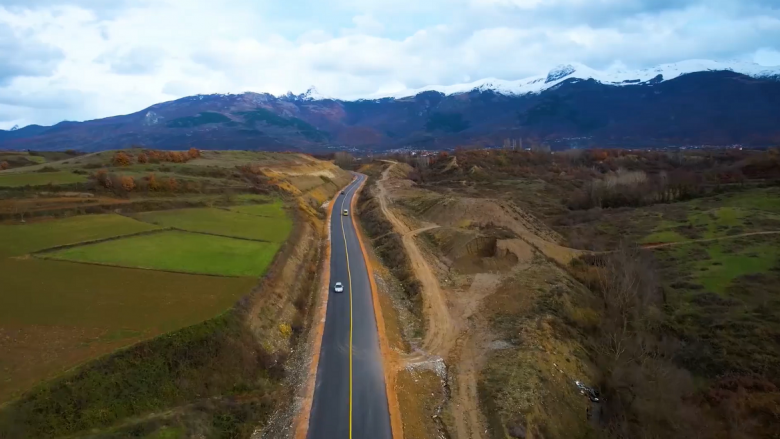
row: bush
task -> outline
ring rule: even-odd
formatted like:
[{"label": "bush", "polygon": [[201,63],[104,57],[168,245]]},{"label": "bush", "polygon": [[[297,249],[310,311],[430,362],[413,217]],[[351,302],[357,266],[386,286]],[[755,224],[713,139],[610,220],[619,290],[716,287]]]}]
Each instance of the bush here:
[{"label": "bush", "polygon": [[128,192],[132,191],[135,187],[135,183],[133,178],[129,176],[123,176],[120,178],[121,186],[124,190]]},{"label": "bush", "polygon": [[131,159],[126,153],[122,152],[116,152],[112,159],[112,162],[114,166],[129,166],[131,163]]},{"label": "bush", "polygon": [[104,169],[101,169],[94,174],[95,179],[102,187],[110,189],[112,186],[112,181],[109,176],[108,172]]}]

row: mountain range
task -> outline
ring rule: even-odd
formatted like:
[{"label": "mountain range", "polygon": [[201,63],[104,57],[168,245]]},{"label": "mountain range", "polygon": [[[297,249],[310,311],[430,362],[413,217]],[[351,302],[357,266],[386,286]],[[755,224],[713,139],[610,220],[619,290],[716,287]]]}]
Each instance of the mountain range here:
[{"label": "mountain range", "polygon": [[196,148],[319,151],[337,148],[383,150],[407,147],[418,149],[442,149],[465,145],[500,145],[504,139],[526,139],[532,143],[547,143],[557,149],[571,147],[644,147],[678,145],[722,145],[739,144],[763,146],[780,144],[780,69],[739,62],[724,63],[702,60],[693,60],[646,69],[597,71],[578,64],[560,66],[543,75],[516,81],[486,79],[466,84],[439,86],[351,101],[327,98],[312,89],[300,95],[290,93],[280,96],[262,93],[198,95],[158,104],[132,114],[81,122],[62,122],[50,127],[32,125],[8,131],[0,130],[0,148],[13,149],[94,151],[140,145],[162,149]]}]

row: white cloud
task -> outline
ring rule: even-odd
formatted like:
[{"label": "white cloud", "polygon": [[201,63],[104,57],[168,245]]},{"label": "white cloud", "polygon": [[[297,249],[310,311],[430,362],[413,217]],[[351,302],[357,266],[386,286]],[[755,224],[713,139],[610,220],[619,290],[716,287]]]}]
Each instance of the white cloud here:
[{"label": "white cloud", "polygon": [[753,54],[752,61],[758,64],[766,66],[776,66],[780,65],[780,51],[769,49],[763,48],[758,50]]},{"label": "white cloud", "polygon": [[[224,0],[220,2],[195,2],[184,0],[143,0],[114,2],[108,7],[95,0],[41,0],[26,2],[2,0],[8,7],[0,6],[0,55],[22,53],[24,57],[5,56],[0,62],[0,128],[29,123],[51,124],[63,119],[80,120],[135,112],[155,103],[197,93],[258,91],[280,94],[290,90],[300,93],[313,84],[322,94],[348,99],[423,87],[434,83],[443,85],[489,77],[515,79],[544,73],[560,63],[579,62],[598,68],[614,66],[637,68],[690,58],[739,58],[780,65],[780,8],[771,0],[589,0],[432,0],[425,2],[406,0],[336,0],[325,8],[320,2],[305,0],[295,8],[267,0]],[[6,34],[27,44],[28,50],[17,52]]]},{"label": "white cloud", "polygon": [[365,14],[361,15],[357,15],[351,19],[355,26],[354,29],[346,30],[346,33],[350,33],[372,35],[380,34],[384,29],[383,24],[376,19],[370,14]]}]

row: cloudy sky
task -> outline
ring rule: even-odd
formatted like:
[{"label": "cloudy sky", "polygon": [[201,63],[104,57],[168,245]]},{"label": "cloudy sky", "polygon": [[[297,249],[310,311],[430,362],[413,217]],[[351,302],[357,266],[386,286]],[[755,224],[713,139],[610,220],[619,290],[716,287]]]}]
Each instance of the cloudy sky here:
[{"label": "cloudy sky", "polygon": [[155,103],[195,94],[253,91],[275,93],[302,92],[314,84],[321,94],[349,99],[437,84],[445,85],[492,77],[511,80],[544,73],[562,63],[579,62],[601,70],[616,66],[639,68],[694,58],[747,60],[766,65],[780,65],[780,0],[255,0],[0,0],[0,128],[31,124],[52,124],[62,120],[84,120],[137,111]]}]

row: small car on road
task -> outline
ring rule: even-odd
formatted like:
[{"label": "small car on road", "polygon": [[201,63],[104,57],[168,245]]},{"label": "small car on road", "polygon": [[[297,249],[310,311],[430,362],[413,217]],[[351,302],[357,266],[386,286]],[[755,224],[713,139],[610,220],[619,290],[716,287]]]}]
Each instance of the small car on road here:
[{"label": "small car on road", "polygon": [[344,288],[341,282],[336,282],[336,284],[334,286],[334,292],[338,293],[342,293],[344,290]]},{"label": "small car on road", "polygon": [[342,213],[343,216],[348,216],[348,210],[346,209],[344,209]]}]

